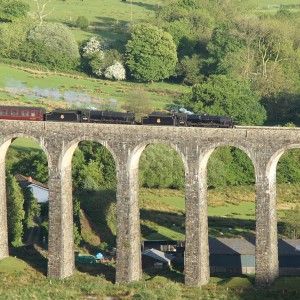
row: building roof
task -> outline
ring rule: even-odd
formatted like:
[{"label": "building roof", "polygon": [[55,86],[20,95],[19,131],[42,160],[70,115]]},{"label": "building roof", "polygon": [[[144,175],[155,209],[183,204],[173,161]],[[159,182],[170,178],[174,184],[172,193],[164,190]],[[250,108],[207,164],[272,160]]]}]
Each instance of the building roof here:
[{"label": "building roof", "polygon": [[48,190],[48,187],[42,183],[33,179],[31,176],[27,177],[20,174],[16,174],[15,176],[16,180],[20,185],[24,186],[28,186],[35,185],[37,186]]},{"label": "building roof", "polygon": [[148,256],[160,261],[164,262],[169,264],[175,257],[173,255],[167,254],[161,251],[151,248],[153,249],[148,249],[142,252],[142,255]]},{"label": "building roof", "polygon": [[300,256],[300,239],[279,239],[278,242],[278,249],[279,255],[288,255],[290,256],[295,255]]},{"label": "building roof", "polygon": [[255,255],[255,239],[233,238],[209,238],[209,248],[210,254],[234,254],[251,255]]},{"label": "building roof", "polygon": [[[255,238],[251,238],[247,239],[243,238],[209,238],[209,248],[210,254],[225,254],[230,255],[234,254],[247,255],[255,255]],[[287,239],[278,239],[278,254],[281,255],[296,256],[300,256],[300,239],[293,239],[295,240]]]}]

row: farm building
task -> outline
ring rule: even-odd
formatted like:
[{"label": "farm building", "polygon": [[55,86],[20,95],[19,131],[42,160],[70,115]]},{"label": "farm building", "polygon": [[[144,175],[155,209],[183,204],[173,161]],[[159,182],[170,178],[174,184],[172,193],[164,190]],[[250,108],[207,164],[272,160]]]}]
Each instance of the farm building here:
[{"label": "farm building", "polygon": [[[248,274],[255,274],[255,238],[246,239],[244,238],[209,238],[209,249],[210,255],[209,260],[211,273],[225,273]],[[278,255],[280,275],[300,275],[300,240],[278,239]],[[184,264],[184,241],[144,241],[143,249],[149,249],[149,247],[162,251],[168,254],[172,253],[175,258],[172,260],[172,264]]]},{"label": "farm building", "polygon": [[166,254],[165,252],[155,249],[151,248],[153,249],[149,249],[142,251],[142,268],[145,269],[158,269],[169,268],[171,265],[172,260],[176,259],[175,258],[174,256],[170,254]]},{"label": "farm building", "polygon": [[210,264],[210,269],[211,273],[216,273],[223,272],[230,273],[255,274],[255,239],[231,238],[209,238]]}]

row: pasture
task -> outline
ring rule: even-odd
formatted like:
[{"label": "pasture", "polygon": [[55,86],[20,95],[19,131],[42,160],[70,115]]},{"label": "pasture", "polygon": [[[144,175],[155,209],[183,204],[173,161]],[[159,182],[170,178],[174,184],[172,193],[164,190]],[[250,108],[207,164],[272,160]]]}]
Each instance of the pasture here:
[{"label": "pasture", "polygon": [[161,82],[151,84],[114,81],[95,79],[75,74],[67,74],[16,68],[2,63],[0,63],[0,104],[5,105],[32,105],[43,106],[47,108],[84,107],[95,107],[99,109],[105,109],[122,110],[124,105],[129,105],[137,96],[143,102],[148,101],[153,110],[158,109],[163,109],[166,104],[174,103],[172,102],[183,93],[188,91],[189,87]]},{"label": "pasture", "polygon": [[[67,0],[63,1],[59,0],[51,0],[46,6],[45,13],[50,13],[45,19],[46,21],[59,22],[63,23],[70,27],[77,41],[86,40],[95,35],[101,38],[111,42],[118,40],[121,44],[126,41],[127,37],[126,35],[128,24],[150,19],[155,17],[155,8],[164,4],[164,0],[125,1],[117,0]],[[300,4],[300,0],[285,0],[281,1],[273,0],[248,0],[246,3],[251,5],[255,10],[265,10],[268,4],[271,11],[279,9],[271,6],[282,4],[285,5]],[[82,30],[75,28],[76,20],[79,16],[84,16],[90,21],[90,28],[86,30]],[[22,0],[31,6],[31,14],[34,14],[37,10],[35,2],[30,0]],[[45,1],[40,1],[44,3]]]}]

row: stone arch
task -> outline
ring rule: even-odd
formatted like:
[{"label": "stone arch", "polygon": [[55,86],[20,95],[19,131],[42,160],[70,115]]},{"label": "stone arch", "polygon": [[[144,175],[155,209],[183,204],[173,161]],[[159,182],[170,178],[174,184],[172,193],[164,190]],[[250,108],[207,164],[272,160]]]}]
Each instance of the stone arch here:
[{"label": "stone arch", "polygon": [[300,150],[300,144],[289,144],[291,145],[287,145],[277,150],[270,158],[267,164],[266,171],[266,175],[269,179],[270,182],[276,182],[276,170],[278,162],[280,158],[286,150],[299,148]]},{"label": "stone arch", "polygon": [[[199,174],[205,174],[204,178],[205,177],[207,176],[208,167],[208,163],[211,156],[216,149],[223,147],[232,147],[241,151],[247,155],[247,156],[250,160],[254,169],[254,175],[253,180],[256,179],[257,175],[257,171],[258,165],[255,157],[255,153],[251,151],[251,148],[247,147],[242,144],[231,142],[217,142],[219,143],[214,143],[205,149],[204,150],[201,156],[200,161],[200,169]],[[206,191],[202,193],[204,194],[207,193],[206,198],[207,196],[207,207],[209,203],[209,201],[207,183],[205,180],[202,184],[201,182],[201,188]],[[214,268],[211,264],[210,269],[213,273]],[[225,223],[221,226],[223,227],[226,223],[225,219],[221,222]],[[202,185],[207,184],[204,186]],[[254,187],[254,182],[253,185]]]},{"label": "stone arch", "polygon": [[210,147],[206,149],[205,154],[204,152],[200,163],[200,170],[204,170],[204,168],[207,168],[207,164],[210,157],[213,152],[218,148],[227,146],[236,148],[244,152],[249,158],[254,168],[255,177],[257,176],[257,172],[258,166],[255,156],[255,152],[254,154],[249,147],[236,143],[232,142],[228,143],[229,142],[221,142],[210,145]]},{"label": "stone arch", "polygon": [[0,241],[1,239],[0,248],[0,259],[4,258],[9,256],[8,245],[7,211],[6,194],[6,172],[5,163],[7,151],[12,142],[13,139],[20,137],[24,137],[32,140],[38,144],[46,155],[48,163],[48,168],[51,163],[50,155],[47,148],[44,144],[40,142],[40,140],[33,136],[21,133],[14,133],[16,134],[7,135],[3,137],[3,142],[0,146]]},{"label": "stone arch", "polygon": [[139,214],[140,210],[139,203],[139,179],[138,181],[139,164],[140,158],[142,153],[147,146],[151,144],[162,144],[170,146],[180,156],[184,166],[186,172],[187,172],[188,166],[187,160],[184,154],[178,145],[171,142],[157,139],[150,139],[136,145],[135,144],[133,149],[129,155],[127,165],[127,171],[129,175],[129,186],[131,187],[130,194],[130,206],[131,216],[135,216],[133,218],[132,227],[128,231],[131,236],[136,236],[135,244],[132,248],[132,254],[135,258],[135,268],[138,269],[137,273],[136,278],[141,278],[142,271],[140,239],[140,219]]},{"label": "stone arch", "polygon": [[105,147],[105,148],[109,150],[109,151],[113,157],[116,164],[116,169],[118,165],[118,160],[115,151],[111,145],[104,140],[98,140],[97,138],[93,139],[90,139],[78,137],[70,142],[63,148],[67,149],[61,154],[60,160],[59,158],[59,163],[62,167],[71,164],[71,161],[74,153],[79,143],[83,141],[90,141],[98,143]]},{"label": "stone arch", "polygon": [[[68,142],[60,148],[61,152],[55,161],[57,165],[53,165],[49,177],[49,184],[50,188],[49,199],[49,252],[48,275],[50,277],[63,278],[73,275],[75,267],[73,228],[73,216],[72,173],[72,158],[75,150],[81,141],[91,141],[99,143],[105,146],[110,152],[115,160],[116,165],[117,164],[116,155],[111,146],[104,141],[102,142],[96,139],[87,139],[78,137]],[[57,260],[57,253],[59,253],[60,260]]]},{"label": "stone arch", "polygon": [[[3,137],[4,142],[5,141],[0,147],[0,156],[3,155],[3,150],[5,150],[4,157],[5,157],[7,150],[14,139],[21,137],[22,137],[33,140],[35,142],[36,142],[43,151],[47,157],[48,165],[49,167],[51,164],[51,157],[49,154],[48,148],[45,146],[44,141],[43,139],[41,143],[41,141],[42,140],[38,139],[34,136],[29,135],[22,133],[17,133],[9,135]],[[3,146],[7,148],[6,149],[4,148],[2,149]]]}]

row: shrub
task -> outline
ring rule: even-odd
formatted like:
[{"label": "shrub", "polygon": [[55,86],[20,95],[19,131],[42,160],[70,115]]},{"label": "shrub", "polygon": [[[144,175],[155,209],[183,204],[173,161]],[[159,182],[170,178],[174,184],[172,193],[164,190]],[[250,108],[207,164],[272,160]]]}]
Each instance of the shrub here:
[{"label": "shrub", "polygon": [[117,61],[113,64],[113,65],[108,67],[105,72],[104,74],[105,78],[109,79],[120,80],[124,80],[126,77],[125,73],[125,69],[121,63]]},{"label": "shrub", "polygon": [[80,29],[84,29],[88,28],[89,24],[89,23],[88,19],[84,16],[79,16],[76,21],[76,26],[80,28]]}]

